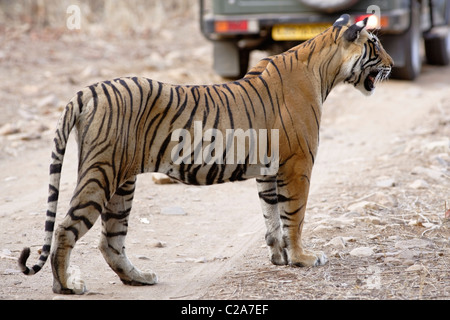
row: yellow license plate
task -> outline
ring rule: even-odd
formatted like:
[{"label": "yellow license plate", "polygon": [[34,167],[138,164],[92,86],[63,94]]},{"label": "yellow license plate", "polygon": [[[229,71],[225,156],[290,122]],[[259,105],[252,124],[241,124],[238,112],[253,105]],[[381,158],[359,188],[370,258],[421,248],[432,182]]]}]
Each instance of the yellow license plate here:
[{"label": "yellow license plate", "polygon": [[272,38],[277,41],[300,40],[307,40],[319,34],[332,25],[330,24],[320,23],[322,24],[317,24],[295,25],[291,24],[287,25],[275,25],[272,29]]}]

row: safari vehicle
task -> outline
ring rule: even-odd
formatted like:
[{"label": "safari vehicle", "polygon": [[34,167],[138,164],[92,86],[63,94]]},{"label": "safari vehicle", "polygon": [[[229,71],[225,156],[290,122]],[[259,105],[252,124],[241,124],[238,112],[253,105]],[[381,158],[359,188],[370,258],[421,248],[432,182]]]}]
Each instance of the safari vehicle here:
[{"label": "safari vehicle", "polygon": [[425,52],[426,62],[435,65],[448,65],[450,58],[450,0],[278,0],[200,0],[200,17],[201,29],[206,38],[213,41],[214,69],[220,75],[227,78],[238,78],[244,75],[248,68],[250,52],[254,50],[265,50],[272,54],[280,53],[318,34],[331,25],[343,13],[349,13],[355,22],[369,16],[369,27],[377,34],[386,50],[396,62],[392,76],[399,79],[414,80],[420,73],[422,62],[422,53]]}]

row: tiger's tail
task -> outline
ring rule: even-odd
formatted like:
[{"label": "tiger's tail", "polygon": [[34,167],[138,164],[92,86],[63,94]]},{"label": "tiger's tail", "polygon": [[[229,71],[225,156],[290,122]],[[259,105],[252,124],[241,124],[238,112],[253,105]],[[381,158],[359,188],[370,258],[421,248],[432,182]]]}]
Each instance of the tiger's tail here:
[{"label": "tiger's tail", "polygon": [[26,247],[23,249],[18,260],[18,264],[21,271],[26,275],[33,275],[40,271],[46,262],[50,252],[54,230],[55,221],[58,201],[61,173],[65,151],[70,132],[76,123],[82,107],[82,98],[83,93],[81,90],[67,105],[60,119],[55,133],[54,144],[51,156],[51,161],[49,173],[50,179],[48,197],[48,208],[46,213],[45,228],[45,234],[44,243],[41,250],[39,260],[34,266],[30,268],[25,265],[30,254],[30,248]]}]

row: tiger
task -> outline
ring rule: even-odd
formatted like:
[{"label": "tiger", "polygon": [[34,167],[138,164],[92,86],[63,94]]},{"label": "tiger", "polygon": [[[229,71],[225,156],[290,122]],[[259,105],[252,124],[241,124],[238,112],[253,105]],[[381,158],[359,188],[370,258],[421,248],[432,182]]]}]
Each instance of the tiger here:
[{"label": "tiger", "polygon": [[[318,148],[322,106],[331,90],[339,83],[351,84],[365,95],[371,95],[379,82],[388,78],[393,66],[393,61],[376,36],[366,29],[368,18],[351,24],[349,14],[344,14],[330,27],[315,37],[292,48],[286,52],[263,59],[241,79],[220,84],[202,85],[178,85],[165,83],[142,77],[124,77],[96,83],[81,90],[69,101],[62,113],[56,129],[49,173],[48,207],[45,220],[45,237],[38,261],[33,267],[27,267],[26,262],[30,255],[30,248],[23,249],[18,260],[20,270],[27,275],[37,274],[50,256],[53,276],[53,292],[60,294],[83,294],[87,289],[83,280],[74,281],[69,271],[70,254],[76,243],[94,224],[100,215],[102,228],[99,248],[108,264],[125,285],[152,285],[158,282],[158,276],[151,270],[142,271],[135,267],[126,255],[124,245],[138,174],[149,172],[159,172],[183,183],[194,185],[207,185],[251,179],[255,179],[266,227],[265,239],[272,264],[302,267],[322,266],[329,260],[324,252],[314,252],[303,248],[301,238],[312,172]],[[55,224],[62,166],[69,134],[75,128],[78,147],[78,176],[68,212],[55,230]],[[232,153],[233,141],[226,141],[227,135],[222,134],[231,128],[257,134],[244,136],[245,148],[239,162],[227,156]],[[256,152],[252,140],[266,142],[264,151]],[[204,141],[212,142],[207,148],[200,150]]]}]

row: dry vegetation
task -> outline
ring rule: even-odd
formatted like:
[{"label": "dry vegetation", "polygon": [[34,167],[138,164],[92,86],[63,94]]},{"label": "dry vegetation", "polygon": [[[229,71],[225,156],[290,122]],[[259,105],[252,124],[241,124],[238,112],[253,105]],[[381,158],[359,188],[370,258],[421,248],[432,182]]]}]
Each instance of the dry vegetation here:
[{"label": "dry vegetation", "polygon": [[78,5],[82,13],[81,18],[81,27],[93,31],[100,29],[109,30],[115,34],[120,33],[157,31],[171,19],[178,17],[196,16],[198,9],[198,1],[192,0],[133,0],[125,1],[103,0],[84,0],[79,1],[67,0],[24,0],[18,1],[0,0],[0,19],[7,28],[15,28],[20,27],[25,29],[34,28],[66,28],[66,20],[60,17],[66,14],[67,8],[72,5]]}]

